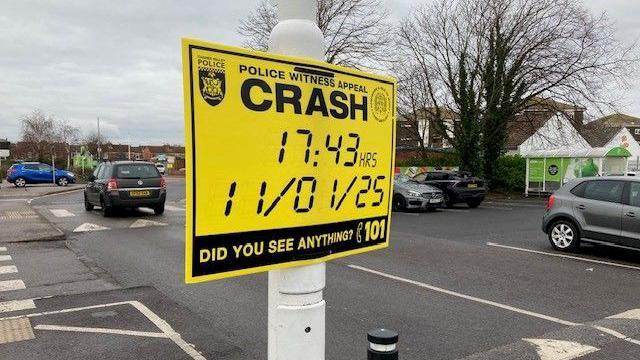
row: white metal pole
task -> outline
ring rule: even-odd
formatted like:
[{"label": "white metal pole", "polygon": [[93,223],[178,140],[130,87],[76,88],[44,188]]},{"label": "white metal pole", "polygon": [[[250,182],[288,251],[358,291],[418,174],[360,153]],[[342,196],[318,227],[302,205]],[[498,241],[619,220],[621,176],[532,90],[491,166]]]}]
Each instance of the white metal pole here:
[{"label": "white metal pole", "polygon": [[[325,286],[326,267],[324,263],[287,269],[270,271],[268,278],[268,360],[325,360],[325,302],[323,298],[323,290]],[[269,50],[278,53],[322,60],[325,54],[324,37],[316,23],[317,5],[316,0],[278,0],[279,23],[272,30],[269,41]]]},{"label": "white metal pole", "polygon": [[55,184],[55,154],[53,152],[53,147],[52,150],[52,179],[54,186]]}]

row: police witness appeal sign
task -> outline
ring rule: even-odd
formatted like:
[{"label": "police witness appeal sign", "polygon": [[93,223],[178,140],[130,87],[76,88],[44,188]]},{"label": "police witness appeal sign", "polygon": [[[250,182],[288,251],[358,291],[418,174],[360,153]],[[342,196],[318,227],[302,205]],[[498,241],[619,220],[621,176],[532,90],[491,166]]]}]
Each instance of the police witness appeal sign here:
[{"label": "police witness appeal sign", "polygon": [[183,49],[187,163],[186,282],[196,282],[324,261],[335,258],[382,248],[388,245],[394,162],[395,116],[395,79],[366,73],[316,61],[259,52],[193,40],[184,39]]}]

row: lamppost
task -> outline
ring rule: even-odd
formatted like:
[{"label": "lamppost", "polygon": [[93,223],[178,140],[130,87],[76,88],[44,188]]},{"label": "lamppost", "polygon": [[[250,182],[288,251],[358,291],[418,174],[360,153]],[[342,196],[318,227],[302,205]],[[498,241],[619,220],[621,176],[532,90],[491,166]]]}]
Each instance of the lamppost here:
[{"label": "lamppost", "polygon": [[[270,271],[268,289],[268,359],[273,360],[325,360],[325,302],[323,298],[323,290],[325,286],[326,263]],[[315,0],[278,0],[279,23],[272,30],[269,41],[269,51],[278,53],[322,60],[325,54],[324,37],[316,23],[317,5]]]}]

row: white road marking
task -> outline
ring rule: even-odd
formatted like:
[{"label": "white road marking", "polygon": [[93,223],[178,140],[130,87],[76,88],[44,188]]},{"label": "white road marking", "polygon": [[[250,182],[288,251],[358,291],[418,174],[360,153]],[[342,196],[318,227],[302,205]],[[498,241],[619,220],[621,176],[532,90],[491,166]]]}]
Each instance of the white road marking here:
[{"label": "white road marking", "polygon": [[0,274],[6,274],[17,273],[18,271],[16,266],[12,265],[7,265],[9,266],[0,266]]},{"label": "white road marking", "polygon": [[594,325],[592,327],[615,337],[636,345],[640,345],[640,341],[630,338],[623,334],[611,329],[605,327]]},{"label": "white road marking", "polygon": [[138,219],[128,227],[133,228],[139,228],[153,226],[165,226],[168,224],[164,223],[150,220],[142,219]]},{"label": "white road marking", "polygon": [[25,300],[17,300],[2,302],[0,302],[0,313],[17,311],[22,310],[32,309],[36,308],[35,304],[33,299],[27,299]]},{"label": "white road marking", "polygon": [[440,208],[437,210],[447,212],[452,212],[467,213],[471,211],[469,209],[465,209],[449,208]]},{"label": "white road marking", "polygon": [[68,217],[73,217],[76,215],[71,212],[65,209],[49,209],[50,212],[55,216],[59,218]]},{"label": "white road marking", "polygon": [[529,316],[534,317],[553,322],[568,326],[575,326],[580,324],[564,320],[554,317],[518,308],[508,305],[489,300],[483,299],[449,290],[438,287],[417,281],[408,279],[393,275],[356,265],[349,264],[348,267],[398,281],[441,293],[472,301],[510,311]]},{"label": "white road marking", "polygon": [[483,204],[488,204],[501,205],[515,207],[524,207],[539,208],[543,208],[546,204],[541,202],[539,204],[531,203],[506,202],[494,201],[484,201]]},{"label": "white road marking", "polygon": [[419,216],[419,214],[417,213],[398,212],[394,212],[393,211],[392,216],[398,215],[415,216]]},{"label": "white road marking", "polygon": [[207,360],[195,348],[193,345],[189,344],[181,338],[180,334],[174,331],[169,324],[154,313],[143,304],[137,301],[126,301],[122,302],[119,302],[97,305],[65,309],[38,313],[34,313],[23,315],[0,318],[0,320],[17,319],[15,318],[25,317],[29,318],[55,314],[67,313],[93,309],[104,308],[122,305],[129,305],[133,306],[144,315],[159,328],[162,332],[185,352],[195,360]]},{"label": "white road marking", "polygon": [[172,211],[185,211],[185,209],[181,207],[178,207],[169,205],[165,205],[165,210]]},{"label": "white road marking", "polygon": [[12,257],[9,255],[0,255],[0,261],[8,261],[12,260]]},{"label": "white road marking", "polygon": [[599,348],[575,342],[552,339],[523,339],[523,341],[533,344],[536,348],[536,351],[541,360],[568,360],[577,358],[600,350]]},{"label": "white road marking", "polygon": [[16,198],[12,199],[0,199],[0,202],[25,202],[29,199],[23,198]]},{"label": "white road marking", "polygon": [[545,255],[555,257],[564,258],[582,261],[612,266],[630,269],[636,270],[640,270],[640,267],[629,265],[610,262],[592,259],[569,255],[560,254],[529,249],[516,247],[512,246],[503,245],[491,242],[487,242],[488,246],[496,247],[537,254]]},{"label": "white road marking", "polygon": [[103,328],[98,328],[78,327],[66,326],[52,325],[40,324],[42,325],[37,325],[33,328],[37,330],[62,331],[72,332],[95,333],[112,334],[144,337],[161,338],[169,338],[169,336],[162,332],[149,332]]},{"label": "white road marking", "polygon": [[5,247],[0,247],[0,252],[6,252],[7,250],[7,248]]},{"label": "white road marking", "polygon": [[85,223],[73,229],[73,232],[84,232],[95,231],[110,230],[110,228],[95,224],[89,223]]},{"label": "white road marking", "polygon": [[3,281],[0,281],[0,292],[5,291],[11,291],[16,290],[25,289],[26,287],[23,281],[21,280],[7,280]]},{"label": "white road marking", "polygon": [[640,320],[640,309],[634,309],[625,312],[607,317],[609,319],[627,319]]},{"label": "white road marking", "polygon": [[492,209],[496,210],[507,211],[511,211],[514,209],[511,207],[504,207],[500,206],[486,205],[484,204],[480,207],[483,208]]},{"label": "white road marking", "polygon": [[179,333],[175,332],[169,324],[154,313],[143,304],[137,301],[132,301],[131,304],[135,307],[142,313],[161,330],[168,335],[171,340],[178,345],[181,349],[195,360],[206,360],[193,346],[182,339]]}]

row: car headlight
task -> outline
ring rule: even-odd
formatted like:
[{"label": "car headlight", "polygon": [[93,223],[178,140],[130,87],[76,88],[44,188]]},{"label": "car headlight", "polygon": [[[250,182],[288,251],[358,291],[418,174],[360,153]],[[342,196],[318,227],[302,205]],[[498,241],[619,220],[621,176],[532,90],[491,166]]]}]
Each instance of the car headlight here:
[{"label": "car headlight", "polygon": [[75,177],[75,174],[71,172],[69,172],[67,173],[69,177]]},{"label": "car headlight", "polygon": [[422,194],[418,192],[414,191],[408,191],[408,195],[414,197],[422,197]]}]

